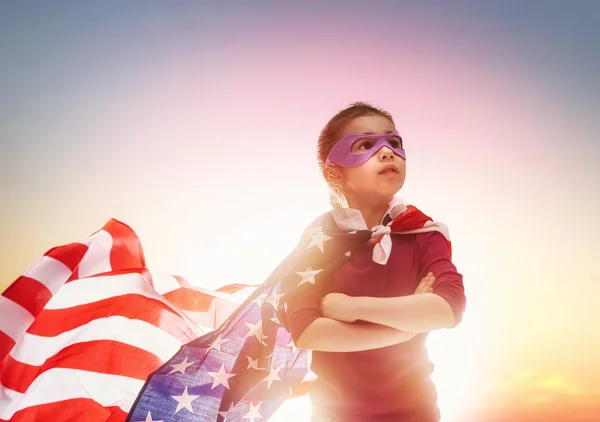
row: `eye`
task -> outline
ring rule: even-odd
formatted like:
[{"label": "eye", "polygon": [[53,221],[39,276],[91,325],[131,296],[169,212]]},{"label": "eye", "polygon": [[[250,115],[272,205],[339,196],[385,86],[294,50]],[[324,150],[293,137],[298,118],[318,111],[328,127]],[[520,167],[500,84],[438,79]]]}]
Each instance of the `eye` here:
[{"label": "eye", "polygon": [[373,145],[372,141],[365,141],[360,144],[359,149],[371,149]]},{"label": "eye", "polygon": [[370,139],[361,139],[356,142],[352,147],[352,151],[363,151],[368,150],[372,148],[374,144],[374,141]]},{"label": "eye", "polygon": [[402,139],[399,137],[396,136],[389,138],[388,141],[391,146],[396,149],[402,149],[403,145],[402,144]]}]

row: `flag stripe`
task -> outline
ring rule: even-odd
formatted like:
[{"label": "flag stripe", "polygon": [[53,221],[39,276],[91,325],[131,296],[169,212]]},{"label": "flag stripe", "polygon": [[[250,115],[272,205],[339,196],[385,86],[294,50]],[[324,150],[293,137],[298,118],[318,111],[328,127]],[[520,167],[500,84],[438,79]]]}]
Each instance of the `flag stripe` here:
[{"label": "flag stripe", "polygon": [[[158,300],[135,294],[129,294],[65,309],[44,309],[39,317],[27,332],[34,335],[46,337],[53,337],[70,330],[83,326],[96,319],[113,315],[143,321],[167,332],[182,342],[187,342],[195,337],[195,332],[187,327],[181,327],[174,325],[180,317],[172,308]],[[164,323],[169,320],[173,320],[172,326]]]},{"label": "flag stripe", "polygon": [[[1,403],[5,406],[0,406],[0,419],[10,420],[16,412],[31,406],[80,398],[92,399],[103,407],[117,406],[127,413],[137,394],[143,385],[143,381],[117,375],[96,373],[74,369],[58,368],[53,368],[41,374],[31,385],[26,394],[20,393],[0,385],[0,396],[6,404]],[[53,419],[65,420],[57,413],[58,418]]]},{"label": "flag stripe", "polygon": [[235,284],[229,284],[231,285],[222,286],[215,291],[228,294],[232,294],[236,293],[241,290],[245,289],[250,288],[253,290],[257,288],[259,286],[255,285]]},{"label": "flag stripe", "polygon": [[162,295],[166,293],[177,289],[182,287],[177,278],[171,275],[159,273],[151,273],[152,285],[156,292]]},{"label": "flag stripe", "polygon": [[187,280],[180,276],[175,275],[174,277],[177,281],[181,287],[191,287],[191,285]]},{"label": "flag stripe", "polygon": [[[19,339],[31,324],[34,321],[34,317],[23,307],[19,304],[4,296],[0,296],[0,315],[4,315],[0,320],[0,331],[5,333],[10,338],[14,341],[18,341]],[[4,356],[0,356],[0,359]]]},{"label": "flag stripe", "polygon": [[43,308],[51,298],[52,294],[46,286],[34,279],[25,276],[21,276],[2,293],[2,295],[23,307],[32,315],[37,315]]},{"label": "flag stripe", "polygon": [[[116,406],[103,407],[91,399],[78,398],[80,399],[71,399],[58,402],[28,407],[15,413],[10,422],[26,422],[55,421],[78,422],[83,420],[88,421],[119,422],[123,422],[128,414]],[[0,422],[8,422],[8,420],[0,419]]]},{"label": "flag stripe", "polygon": [[215,306],[212,311],[206,312],[202,312],[186,311],[186,313],[198,326],[210,328],[210,330],[214,330],[224,323],[227,319],[240,305],[233,302],[229,304],[219,304],[219,306]]},{"label": "flag stripe", "polygon": [[68,268],[70,272],[74,272],[88,250],[88,246],[85,244],[77,242],[71,244],[55,247],[44,253],[45,257],[52,258],[58,261]]},{"label": "flag stripe", "polygon": [[112,219],[104,226],[103,230],[110,235],[111,239],[126,240],[114,242],[110,251],[110,265],[113,270],[140,268],[146,268],[145,259],[140,241],[133,229],[127,225],[119,221]]},{"label": "flag stripe", "polygon": [[190,288],[180,288],[178,289],[164,294],[165,299],[172,303],[177,303],[178,307],[184,310],[189,310],[193,309],[199,312],[208,312],[215,298],[206,294]]},{"label": "flag stripe", "polygon": [[63,309],[86,304],[90,304],[104,300],[132,293],[148,297],[164,303],[167,307],[172,308],[168,301],[166,300],[153,289],[143,275],[137,272],[130,272],[119,274],[114,272],[111,274],[106,274],[75,280],[67,284],[61,289],[60,294],[54,296],[51,301],[50,300],[44,309]]},{"label": "flag stripe", "polygon": [[77,268],[78,273],[77,280],[98,274],[109,272],[116,269],[111,267],[110,259],[110,255],[113,244],[113,239],[109,233],[103,230],[100,230],[85,241],[88,246],[88,249],[85,255],[81,260]]},{"label": "flag stripe", "polygon": [[64,283],[68,280],[72,273],[71,269],[59,260],[52,256],[44,256],[39,259],[37,263],[27,271],[23,275],[32,279],[36,280],[47,287],[52,294],[55,294]]},{"label": "flag stripe", "polygon": [[[3,360],[10,352],[13,348],[16,342],[10,337],[0,328],[0,374],[3,369],[2,364]],[[0,401],[1,404],[1,398]]]},{"label": "flag stripe", "polygon": [[53,356],[47,359],[43,364],[38,366],[30,365],[20,362],[8,356],[4,362],[1,383],[4,387],[24,394],[29,387],[39,375],[53,368],[70,368],[108,374],[120,375],[141,380],[145,380],[148,374],[156,369],[163,363],[162,359],[143,349],[123,343],[107,340],[97,340],[74,344],[65,347]]},{"label": "flag stripe", "polygon": [[142,348],[166,361],[181,345],[180,341],[166,332],[155,327],[143,321],[130,319],[119,316],[111,316],[94,320],[85,325],[52,337],[44,337],[25,333],[11,353],[14,359],[27,364],[37,366],[42,365],[47,359],[52,357],[63,348],[70,345],[95,340],[110,340],[117,341]]}]

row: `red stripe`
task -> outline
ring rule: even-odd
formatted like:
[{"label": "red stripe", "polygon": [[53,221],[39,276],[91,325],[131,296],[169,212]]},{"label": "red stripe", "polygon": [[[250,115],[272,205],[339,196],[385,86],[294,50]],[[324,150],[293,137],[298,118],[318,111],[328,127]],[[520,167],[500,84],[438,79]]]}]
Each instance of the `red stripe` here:
[{"label": "red stripe", "polygon": [[4,296],[23,307],[35,317],[43,308],[51,298],[52,294],[48,288],[37,280],[24,276],[20,276],[17,280],[10,285],[2,294]]},{"label": "red stripe", "polygon": [[129,268],[135,268],[146,267],[145,260],[140,240],[131,227],[115,219],[111,219],[102,229],[110,234],[113,239],[113,245],[111,249],[110,258],[111,268],[114,270]]},{"label": "red stripe", "polygon": [[15,345],[15,341],[10,337],[2,331],[0,331],[0,363],[3,361],[4,357],[8,355],[14,346]]},{"label": "red stripe", "polygon": [[253,287],[258,287],[258,285],[233,284],[223,286],[217,289],[218,293],[219,292],[230,294],[233,294],[237,292],[246,288]]},{"label": "red stripe", "polygon": [[192,288],[186,288],[182,287],[164,294],[163,297],[167,300],[171,302],[176,306],[185,311],[206,312],[209,310],[212,303],[215,299],[215,297],[203,292],[201,292]]},{"label": "red stripe", "polygon": [[158,368],[162,363],[160,358],[147,351],[131,345],[109,340],[97,340],[69,345],[47,360],[40,366],[35,366],[16,361],[9,355],[5,360],[0,379],[3,386],[24,394],[33,381],[44,372],[53,368],[65,368],[83,370],[99,373],[118,375],[141,380],[145,380],[149,374]]},{"label": "red stripe", "polygon": [[[9,420],[12,422],[37,422],[42,421],[65,422],[97,421],[108,422],[124,422],[128,414],[117,406],[104,407],[91,399],[79,398],[77,399],[71,399],[58,402],[32,406],[19,411]],[[9,422],[2,419],[1,418],[0,422]]]},{"label": "red stripe", "polygon": [[192,287],[190,283],[187,280],[180,276],[174,276],[178,283],[181,287],[186,287],[190,288]]},{"label": "red stripe", "polygon": [[56,247],[51,249],[43,255],[56,259],[69,268],[72,271],[76,271],[75,270],[83,258],[89,247],[81,243],[72,243],[70,244]]},{"label": "red stripe", "polygon": [[84,325],[96,319],[112,316],[122,316],[127,318],[141,320],[151,324],[170,334],[182,342],[187,342],[197,337],[194,333],[182,319],[169,307],[158,300],[135,294],[127,294],[106,299],[91,303],[64,309],[44,309],[26,332],[41,336],[52,337]]}]

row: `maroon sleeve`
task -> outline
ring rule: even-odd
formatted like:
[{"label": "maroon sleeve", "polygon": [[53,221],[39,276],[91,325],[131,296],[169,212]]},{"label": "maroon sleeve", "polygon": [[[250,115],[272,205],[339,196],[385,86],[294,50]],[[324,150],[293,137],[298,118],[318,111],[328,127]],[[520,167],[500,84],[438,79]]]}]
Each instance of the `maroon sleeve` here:
[{"label": "maroon sleeve", "polygon": [[451,260],[446,239],[440,232],[435,231],[417,235],[417,242],[419,253],[419,281],[429,272],[433,273],[435,280],[433,287],[433,292],[446,300],[451,307],[455,317],[456,324],[460,324],[466,305],[466,299],[464,291],[463,278],[454,265]]},{"label": "maroon sleeve", "polygon": [[300,336],[309,325],[318,318],[322,317],[320,306],[322,296],[320,290],[317,286],[313,286],[297,296],[287,304],[286,315],[287,320],[293,340],[296,342]]}]

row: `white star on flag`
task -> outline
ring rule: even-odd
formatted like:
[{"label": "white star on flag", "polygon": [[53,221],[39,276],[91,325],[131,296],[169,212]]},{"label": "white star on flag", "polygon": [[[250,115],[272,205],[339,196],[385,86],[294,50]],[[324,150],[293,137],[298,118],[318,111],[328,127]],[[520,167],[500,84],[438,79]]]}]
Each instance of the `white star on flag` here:
[{"label": "white star on flag", "polygon": [[222,365],[218,372],[208,372],[208,374],[212,376],[214,379],[211,389],[213,389],[219,385],[221,385],[225,386],[225,388],[229,389],[228,379],[233,377],[237,374],[227,373],[225,369],[224,364],[222,364]]},{"label": "white star on flag", "polygon": [[197,398],[201,396],[197,395],[189,395],[188,393],[187,386],[185,386],[183,394],[180,396],[170,396],[178,402],[177,409],[176,407],[175,415],[180,409],[185,408],[191,412],[193,413],[192,405],[190,404]]},{"label": "white star on flag", "polygon": [[270,295],[267,296],[265,300],[265,301],[273,306],[273,308],[277,309],[278,300],[283,296],[285,295],[281,294],[276,294],[276,292],[274,288]]},{"label": "white star on flag", "polygon": [[268,382],[268,389],[270,389],[271,385],[274,381],[281,381],[281,378],[278,376],[278,372],[285,366],[283,365],[278,368],[274,369],[271,370],[268,375],[268,376],[263,380]]},{"label": "white star on flag", "polygon": [[138,421],[141,422],[165,422],[162,420],[153,420],[150,411],[148,411],[147,415],[144,421]]},{"label": "white star on flag", "polygon": [[320,249],[321,252],[324,252],[324,248],[323,245],[325,241],[330,240],[333,238],[331,237],[326,235],[322,232],[322,228],[318,227],[320,228],[313,229],[311,230],[312,232],[310,236],[310,241],[306,249],[310,249],[311,247],[316,246]]},{"label": "white star on flag", "polygon": [[349,259],[351,255],[351,251],[349,251],[343,255],[347,256]]},{"label": "white star on flag", "polygon": [[264,370],[267,368],[259,368],[258,365],[258,359],[253,359],[249,356],[246,356],[249,362],[247,369],[251,369],[250,368],[257,370]]},{"label": "white star on flag", "polygon": [[189,362],[188,364],[187,357],[185,357],[183,361],[178,364],[169,365],[174,369],[170,372],[167,374],[169,375],[176,372],[180,372],[184,375],[186,368],[194,364],[196,362]]},{"label": "white star on flag", "polygon": [[246,419],[246,418],[250,419],[250,422],[254,422],[255,419],[262,418],[262,417],[258,411],[258,409],[260,406],[262,402],[259,402],[255,407],[250,401],[250,408],[249,412],[242,418]]},{"label": "white star on flag", "polygon": [[295,353],[298,349],[293,341],[293,339],[290,339],[290,342],[285,346],[293,348],[292,349],[292,355],[295,354]]},{"label": "white star on flag", "polygon": [[231,403],[229,409],[226,411],[220,411],[218,412],[225,420],[227,416],[227,415],[232,409],[234,407],[233,403]]},{"label": "white star on flag", "polygon": [[249,327],[249,332],[246,334],[244,338],[248,338],[252,336],[256,337],[258,341],[264,345],[266,345],[263,340],[264,339],[268,337],[263,335],[262,326],[262,320],[259,320],[256,324],[252,324],[247,322],[244,323]]},{"label": "white star on flag", "polygon": [[222,339],[222,337],[220,333],[211,345],[210,343],[209,350],[214,348],[216,350],[220,352],[221,350],[220,348],[222,344],[228,341],[230,341],[230,339]]},{"label": "white star on flag", "polygon": [[310,283],[314,285],[316,281],[315,278],[316,274],[317,274],[323,270],[313,270],[309,267],[304,271],[297,272],[297,273],[302,279],[298,286],[302,285],[304,283]]}]

